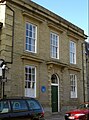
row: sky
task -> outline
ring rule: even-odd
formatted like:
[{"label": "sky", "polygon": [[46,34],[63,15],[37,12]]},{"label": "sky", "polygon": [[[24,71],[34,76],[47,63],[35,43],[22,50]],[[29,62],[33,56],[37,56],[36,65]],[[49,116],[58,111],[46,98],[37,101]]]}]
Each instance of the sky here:
[{"label": "sky", "polygon": [[89,35],[89,29],[88,31],[89,27],[88,29],[89,23],[88,24],[89,20],[88,17],[89,19],[88,13],[89,15],[88,10],[89,8],[88,7],[89,5],[88,0],[54,0],[56,1],[50,0],[31,0],[34,2],[44,7],[54,13],[60,16],[73,24],[84,30],[84,33],[87,35]]}]

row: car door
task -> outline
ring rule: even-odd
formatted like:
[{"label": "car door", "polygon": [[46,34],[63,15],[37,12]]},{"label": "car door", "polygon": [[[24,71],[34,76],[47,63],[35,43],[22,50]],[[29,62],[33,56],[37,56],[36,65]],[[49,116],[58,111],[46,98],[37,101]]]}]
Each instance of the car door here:
[{"label": "car door", "polygon": [[44,112],[42,107],[40,103],[36,100],[32,98],[30,99],[28,99],[26,100],[28,104],[29,108],[30,115],[33,116],[34,113],[34,117],[39,118],[42,116],[44,119]]}]

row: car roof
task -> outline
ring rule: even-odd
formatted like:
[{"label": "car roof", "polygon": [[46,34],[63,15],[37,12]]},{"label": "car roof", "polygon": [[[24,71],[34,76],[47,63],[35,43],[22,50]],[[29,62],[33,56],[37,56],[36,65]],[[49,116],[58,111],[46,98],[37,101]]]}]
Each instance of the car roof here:
[{"label": "car roof", "polygon": [[1,98],[0,100],[17,100],[20,99],[18,100],[23,99],[33,99],[35,98],[21,96],[10,96],[12,97]]}]

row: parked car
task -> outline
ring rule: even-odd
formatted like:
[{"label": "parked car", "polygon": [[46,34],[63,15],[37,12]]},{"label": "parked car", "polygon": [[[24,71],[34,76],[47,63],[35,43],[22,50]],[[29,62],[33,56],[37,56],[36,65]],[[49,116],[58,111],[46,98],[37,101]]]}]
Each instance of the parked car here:
[{"label": "parked car", "polygon": [[89,120],[89,102],[85,102],[87,103],[80,104],[78,108],[75,110],[71,110],[73,111],[66,112],[65,116],[65,120]]},{"label": "parked car", "polygon": [[6,119],[10,118],[8,119],[15,118],[29,118],[31,120],[44,120],[44,111],[41,105],[36,99],[27,97],[13,97],[15,98],[11,98],[1,99],[0,102],[0,119]]}]

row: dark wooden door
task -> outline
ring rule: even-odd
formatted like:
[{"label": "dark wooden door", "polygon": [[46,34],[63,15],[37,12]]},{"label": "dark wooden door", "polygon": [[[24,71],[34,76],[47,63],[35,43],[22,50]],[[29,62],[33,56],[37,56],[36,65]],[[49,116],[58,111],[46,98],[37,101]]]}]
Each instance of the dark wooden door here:
[{"label": "dark wooden door", "polygon": [[58,112],[58,86],[51,86],[51,95],[52,95],[51,99],[52,101],[51,100],[52,108],[52,112]]}]

